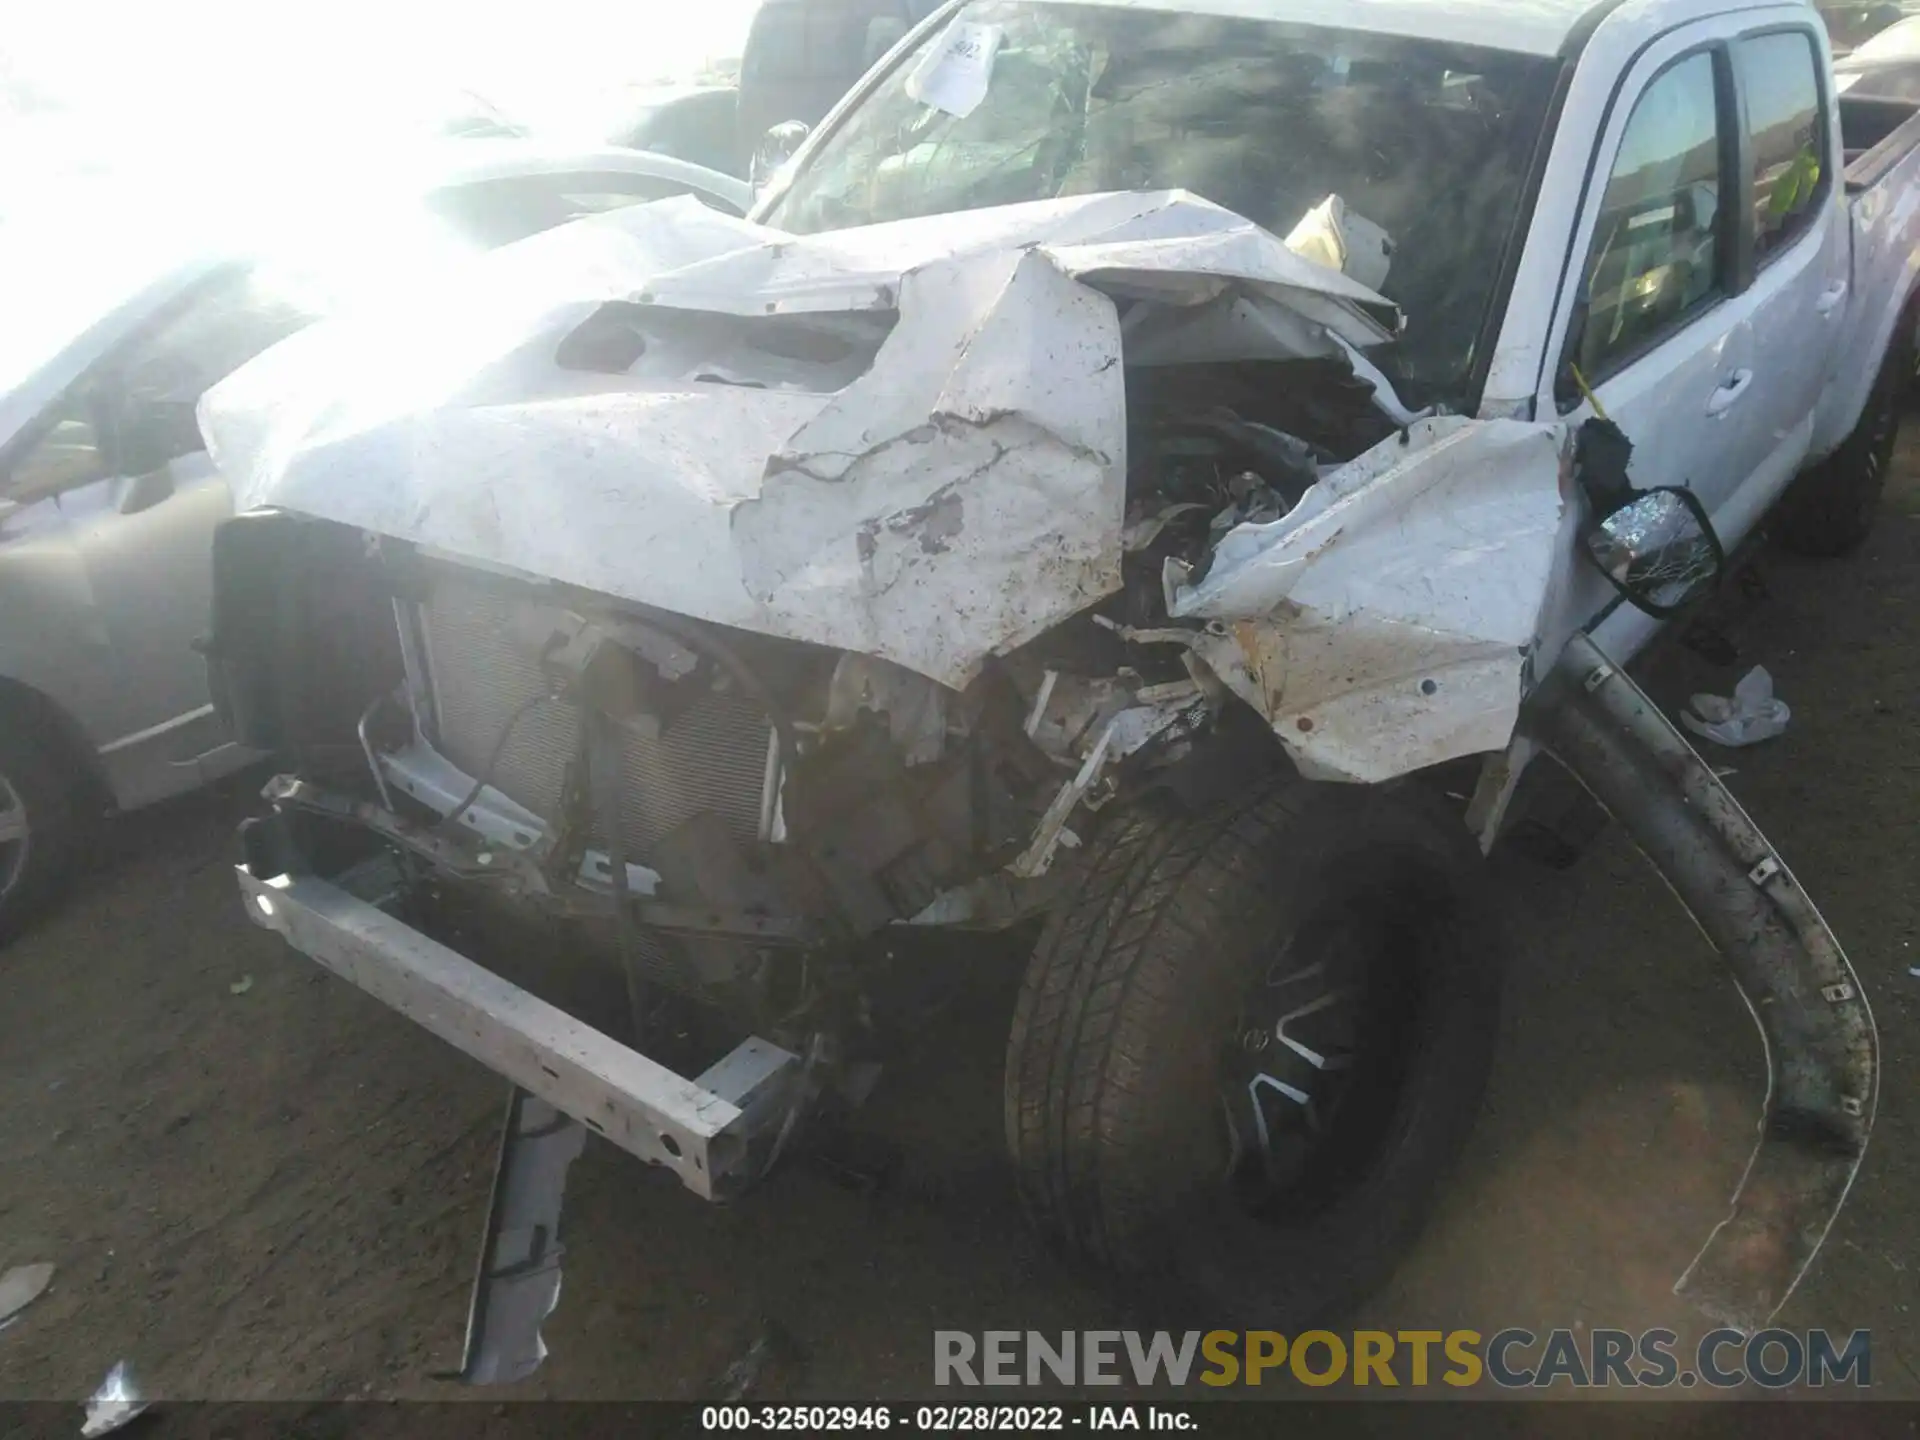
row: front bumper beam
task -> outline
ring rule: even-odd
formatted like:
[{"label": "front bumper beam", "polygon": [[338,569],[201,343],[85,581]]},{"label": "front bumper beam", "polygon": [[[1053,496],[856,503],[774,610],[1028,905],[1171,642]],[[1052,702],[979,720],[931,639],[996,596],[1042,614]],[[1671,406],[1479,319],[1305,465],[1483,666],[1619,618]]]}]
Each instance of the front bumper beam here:
[{"label": "front bumper beam", "polygon": [[263,878],[242,864],[235,869],[248,916],[330,970],[628,1152],[674,1172],[686,1187],[706,1199],[719,1199],[751,1182],[766,1161],[762,1146],[786,1121],[803,1080],[800,1058],[763,1038],[751,1037],[695,1079],[682,1077],[325,879],[291,873]]}]

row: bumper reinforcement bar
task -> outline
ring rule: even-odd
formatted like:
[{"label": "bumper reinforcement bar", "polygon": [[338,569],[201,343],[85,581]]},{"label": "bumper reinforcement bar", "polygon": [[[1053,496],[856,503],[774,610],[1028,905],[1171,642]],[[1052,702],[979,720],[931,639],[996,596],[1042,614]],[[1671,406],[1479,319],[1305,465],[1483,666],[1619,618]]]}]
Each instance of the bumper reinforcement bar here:
[{"label": "bumper reinforcement bar", "polygon": [[648,1163],[670,1168],[687,1188],[707,1199],[721,1198],[751,1181],[761,1161],[762,1139],[770,1143],[786,1116],[803,1071],[798,1056],[762,1038],[749,1038],[695,1079],[684,1078],[325,879],[303,875],[257,876],[244,864],[235,868],[248,916],[324,966],[526,1090]]}]

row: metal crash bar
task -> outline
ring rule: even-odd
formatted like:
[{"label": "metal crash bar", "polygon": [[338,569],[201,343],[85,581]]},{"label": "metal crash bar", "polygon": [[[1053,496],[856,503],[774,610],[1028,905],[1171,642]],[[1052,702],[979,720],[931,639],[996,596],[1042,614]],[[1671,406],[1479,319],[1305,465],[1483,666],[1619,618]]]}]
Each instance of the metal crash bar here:
[{"label": "metal crash bar", "polygon": [[782,1122],[801,1071],[798,1056],[761,1038],[749,1038],[695,1079],[688,1080],[471,961],[335,884],[308,875],[257,876],[243,864],[235,870],[249,918],[282,936],[296,949],[639,1158],[674,1171],[687,1188],[711,1200],[752,1178],[751,1142]]}]

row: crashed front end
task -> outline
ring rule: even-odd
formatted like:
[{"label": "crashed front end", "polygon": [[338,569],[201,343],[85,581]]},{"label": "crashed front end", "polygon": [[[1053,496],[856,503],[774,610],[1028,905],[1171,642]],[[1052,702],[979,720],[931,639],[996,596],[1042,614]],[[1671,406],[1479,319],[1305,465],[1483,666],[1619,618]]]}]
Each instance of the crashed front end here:
[{"label": "crashed front end", "polygon": [[[253,919],[509,1078],[519,1090],[508,1133],[545,1134],[522,1102],[550,1106],[716,1199],[765,1174],[811,1107],[862,1093],[866,1041],[898,938],[924,926],[1007,927],[1044,910],[1058,863],[1110,806],[1154,791],[1224,795],[1276,764],[1317,780],[1380,784],[1510,750],[1530,695],[1557,653],[1576,522],[1563,426],[1409,413],[1363,352],[1396,332],[1390,304],[1226,210],[1171,192],[1088,196],[797,238],[671,201],[568,226],[486,258],[399,314],[336,319],[271,350],[208,396],[202,426],[243,512],[219,536],[211,659],[217,703],[241,741],[291,759],[248,837],[239,880]],[[547,992],[548,962],[560,951],[601,956],[626,980],[625,1044]],[[515,966],[476,964],[469,937],[524,935]],[[660,1023],[663,996],[690,997],[715,1026]]]},{"label": "crashed front end", "polygon": [[[344,851],[379,896],[452,891],[619,959],[636,1015],[652,986],[724,1014],[760,1061],[709,1053],[721,1080],[622,1086],[617,1055],[583,1080],[526,1037],[532,993],[493,994],[491,972],[437,950],[384,999],[710,1196],[751,1173],[801,1096],[830,1082],[891,926],[1011,924],[1043,907],[1054,861],[1111,799],[1159,785],[1231,784],[1283,758],[1324,777],[1374,781],[1504,746],[1515,722],[1563,521],[1555,427],[1407,416],[1360,351],[1393,335],[1392,305],[1229,212],[1172,191],[1086,197],[801,238],[669,201],[571,226],[484,259],[403,314],[343,318],[294,337],[212,392],[202,425],[243,512],[219,537],[212,660],[217,701],[241,741],[293,759],[249,841],[249,913],[363,985],[368,944],[390,955],[419,932],[362,897],[357,915],[311,854]],[[725,1120],[710,1136],[661,1108],[666,1091]],[[1467,600],[1435,604],[1434,568],[1475,577]]]}]

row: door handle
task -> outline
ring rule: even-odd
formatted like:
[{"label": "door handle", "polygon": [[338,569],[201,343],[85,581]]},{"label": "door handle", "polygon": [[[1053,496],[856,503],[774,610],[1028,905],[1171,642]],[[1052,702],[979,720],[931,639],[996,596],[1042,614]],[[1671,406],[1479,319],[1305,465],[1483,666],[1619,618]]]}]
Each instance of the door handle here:
[{"label": "door handle", "polygon": [[1754,373],[1747,369],[1737,369],[1729,374],[1724,382],[1710,395],[1705,408],[1708,415],[1717,416],[1729,409],[1748,389],[1754,378]]},{"label": "door handle", "polygon": [[1847,282],[1841,281],[1830,286],[1817,298],[1816,305],[1817,313],[1823,316],[1830,315],[1836,311],[1848,293],[1849,286]]}]

